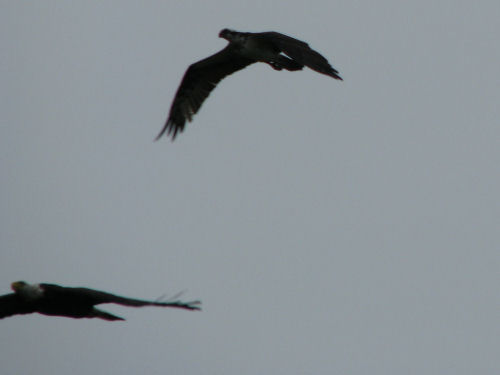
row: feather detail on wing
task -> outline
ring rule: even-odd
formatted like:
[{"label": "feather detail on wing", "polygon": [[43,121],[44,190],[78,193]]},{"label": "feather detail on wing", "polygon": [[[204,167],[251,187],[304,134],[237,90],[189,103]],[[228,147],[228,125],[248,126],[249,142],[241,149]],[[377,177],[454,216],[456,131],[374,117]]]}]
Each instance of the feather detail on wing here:
[{"label": "feather detail on wing", "polygon": [[185,73],[171,106],[169,116],[163,128],[156,138],[157,141],[166,131],[174,140],[178,132],[183,132],[186,120],[191,121],[194,114],[196,114],[205,100],[221,80],[227,76],[255,62],[255,61],[241,56],[235,50],[236,47],[229,45],[227,47],[215,54],[191,65]]},{"label": "feather detail on wing", "polygon": [[129,298],[97,290],[86,288],[71,288],[61,287],[60,292],[65,294],[66,298],[70,296],[83,302],[90,305],[95,305],[107,303],[112,303],[131,307],[154,306],[180,308],[190,310],[200,310],[200,301],[183,302],[178,300],[166,301],[152,301]]},{"label": "feather detail on wing", "polygon": [[156,301],[152,301],[129,298],[110,294],[108,293],[103,293],[100,297],[104,299],[105,301],[99,303],[113,303],[121,305],[134,307],[151,306],[167,307],[178,308],[189,310],[200,310],[199,304],[200,306],[201,302],[199,301],[195,301],[183,302],[179,300]]}]

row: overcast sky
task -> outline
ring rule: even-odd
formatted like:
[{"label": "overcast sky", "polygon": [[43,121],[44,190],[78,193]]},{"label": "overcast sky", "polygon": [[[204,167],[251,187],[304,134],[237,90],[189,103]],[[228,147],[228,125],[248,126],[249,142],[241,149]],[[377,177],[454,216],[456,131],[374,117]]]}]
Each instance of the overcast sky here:
[{"label": "overcast sky", "polygon": [[[338,1],[190,1],[141,2],[122,1],[42,2],[1,1],[0,18],[0,173],[0,294],[9,293],[11,281],[47,282],[100,289],[132,297],[149,298],[185,291],[182,298],[203,300],[202,313],[150,308],[134,309],[105,304],[102,308],[127,318],[123,323],[38,316],[17,316],[0,321],[0,365],[2,374],[222,374],[371,374],[497,374],[499,367],[500,124],[499,1],[422,0]],[[300,72],[279,72],[259,63],[223,80],[188,127],[173,143],[167,138],[152,142],[164,124],[173,96],[188,65],[222,49],[226,42],[216,36],[225,27],[246,31],[278,31],[305,41],[327,57],[345,79],[343,83],[307,69]]]}]

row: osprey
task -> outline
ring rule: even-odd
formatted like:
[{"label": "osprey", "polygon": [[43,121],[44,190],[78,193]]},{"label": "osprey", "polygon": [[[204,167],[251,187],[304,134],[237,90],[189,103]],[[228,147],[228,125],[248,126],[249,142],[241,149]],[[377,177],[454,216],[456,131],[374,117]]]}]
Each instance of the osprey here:
[{"label": "osprey", "polygon": [[230,43],[226,47],[217,53],[193,64],[186,71],[172,103],[167,121],[156,139],[157,140],[166,132],[174,140],[178,132],[183,132],[187,120],[192,122],[193,115],[197,113],[203,103],[210,93],[223,78],[256,62],[263,62],[268,64],[275,70],[285,69],[291,71],[301,70],[306,66],[318,72],[329,76],[338,80],[342,80],[338,73],[322,55],[310,48],[307,43],[277,32],[267,32],[257,33],[239,32],[227,29],[223,29],[218,36],[225,39]]},{"label": "osprey", "polygon": [[0,319],[14,315],[36,313],[53,316],[61,316],[75,318],[98,318],[110,321],[124,319],[93,307],[98,304],[111,303],[132,307],[151,306],[171,307],[191,310],[199,310],[200,301],[182,302],[177,300],[164,302],[143,300],[127,298],[96,290],[78,287],[65,287],[53,284],[29,284],[23,281],[12,282],[11,287],[14,292],[0,297]]}]

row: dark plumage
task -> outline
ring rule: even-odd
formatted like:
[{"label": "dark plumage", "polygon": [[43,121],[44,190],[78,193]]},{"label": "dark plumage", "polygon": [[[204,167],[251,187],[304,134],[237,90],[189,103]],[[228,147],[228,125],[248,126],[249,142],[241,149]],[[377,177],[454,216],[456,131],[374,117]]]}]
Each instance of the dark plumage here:
[{"label": "dark plumage", "polygon": [[14,315],[36,313],[53,316],[62,316],[74,318],[98,318],[106,320],[125,320],[122,318],[96,308],[95,305],[106,303],[113,303],[131,307],[154,306],[179,308],[189,310],[199,310],[200,301],[182,302],[177,300],[164,302],[133,299],[114,295],[106,292],[80,287],[64,287],[53,284],[28,284],[22,280],[10,284],[14,292],[0,297],[0,319]]},{"label": "dark plumage", "polygon": [[192,121],[193,115],[197,113],[203,103],[210,93],[223,78],[256,62],[263,62],[268,64],[275,70],[285,69],[291,71],[301,70],[306,66],[318,72],[329,76],[338,80],[342,80],[338,73],[322,55],[310,48],[308,44],[304,42],[277,32],[245,33],[225,29],[220,32],[219,36],[229,41],[228,45],[217,53],[193,64],[186,71],[172,103],[168,118],[163,128],[155,139],[159,139],[165,132],[174,140],[178,132],[183,132],[186,121]]}]

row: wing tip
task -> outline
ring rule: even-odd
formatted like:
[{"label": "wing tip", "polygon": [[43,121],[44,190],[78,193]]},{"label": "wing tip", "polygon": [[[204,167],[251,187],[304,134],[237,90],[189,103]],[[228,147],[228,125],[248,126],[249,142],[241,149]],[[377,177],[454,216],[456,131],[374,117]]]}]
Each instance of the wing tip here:
[{"label": "wing tip", "polygon": [[339,74],[339,73],[335,68],[331,67],[330,71],[327,74],[333,78],[338,80],[343,81],[343,79]]},{"label": "wing tip", "polygon": [[170,120],[168,120],[163,128],[157,136],[155,137],[154,141],[158,141],[166,132],[168,134],[166,135],[171,137],[171,141],[174,141],[179,131],[183,131],[181,127],[177,126]]},{"label": "wing tip", "polygon": [[158,305],[166,307],[172,307],[186,310],[195,311],[201,311],[201,302],[200,300],[197,300],[193,301],[186,302],[178,301],[174,301],[162,302],[158,303]]}]

